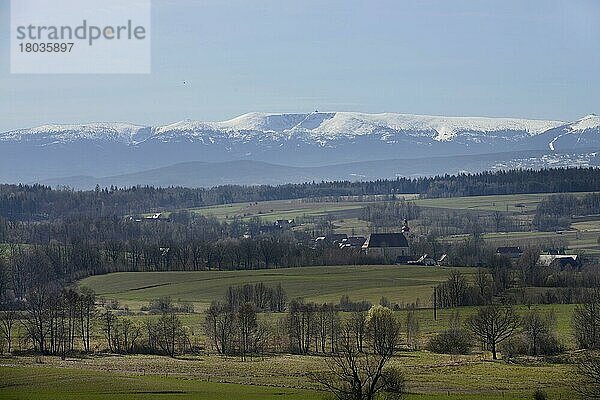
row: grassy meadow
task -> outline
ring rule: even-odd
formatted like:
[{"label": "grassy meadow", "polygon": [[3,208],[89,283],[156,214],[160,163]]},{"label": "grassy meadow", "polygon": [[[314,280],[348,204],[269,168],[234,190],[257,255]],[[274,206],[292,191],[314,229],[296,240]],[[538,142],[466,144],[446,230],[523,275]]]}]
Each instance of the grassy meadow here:
[{"label": "grassy meadow", "polygon": [[[200,399],[331,399],[310,377],[308,372],[326,369],[327,358],[319,356],[275,355],[243,362],[236,358],[225,358],[213,355],[172,358],[153,356],[132,355],[128,356],[92,356],[84,358],[69,358],[62,360],[58,357],[16,357],[1,360],[0,373],[2,380],[0,387],[0,398],[21,399],[158,399],[167,398]],[[490,356],[479,354],[464,356],[439,355],[423,351],[401,352],[391,362],[405,371],[410,399],[530,399],[535,389],[542,389],[550,395],[550,399],[576,399],[572,392],[573,366],[567,363],[552,363],[536,360],[514,363],[492,361]]]},{"label": "grassy meadow", "polygon": [[[177,358],[138,355],[122,356],[97,354],[92,356],[72,357],[62,360],[58,357],[17,356],[0,359],[0,398],[21,399],[161,399],[166,398],[199,399],[329,399],[310,378],[308,372],[325,369],[327,357],[282,354],[260,357],[244,362],[236,357],[222,357],[212,354],[209,349],[207,354],[182,356]],[[414,302],[418,296],[428,302],[432,286],[446,278],[451,269],[414,266],[345,266],[294,268],[272,270],[134,273],[117,273],[87,278],[80,284],[92,287],[101,297],[140,307],[156,297],[166,296],[198,303],[197,313],[181,315],[182,322],[192,330],[192,341],[204,341],[202,307],[212,300],[221,298],[227,286],[251,282],[281,283],[291,297],[302,295],[309,301],[338,301],[342,295],[349,294],[353,300],[368,300],[376,304],[383,295],[393,302]],[[553,398],[574,399],[571,388],[573,365],[567,362],[551,363],[542,359],[520,360],[517,364],[491,360],[491,354],[478,352],[465,356],[436,355],[425,350],[411,351],[403,350],[392,361],[406,372],[410,394],[406,399],[530,399],[535,389],[543,389]],[[416,311],[420,327],[420,343],[423,348],[430,337],[446,328],[453,313],[459,310],[462,320],[475,311],[474,306],[457,309],[439,309],[435,321],[432,308],[423,308]],[[573,305],[537,305],[531,307],[546,311],[551,310],[556,314],[559,339],[570,349],[574,348],[570,322]],[[469,278],[473,278],[474,269],[460,268]],[[398,311],[399,317],[405,327],[406,311]],[[280,318],[284,315],[266,314],[260,318]],[[143,315],[132,315],[133,319],[151,318]],[[517,306],[520,312],[526,312],[527,306]]]},{"label": "grassy meadow", "polygon": [[[164,296],[205,305],[224,296],[227,287],[245,284],[262,282],[272,285],[281,284],[291,298],[301,297],[308,301],[321,302],[338,302],[342,295],[348,294],[353,301],[365,300],[377,304],[383,295],[393,303],[403,304],[415,302],[418,298],[423,305],[430,305],[433,287],[446,279],[452,268],[390,265],[376,266],[338,266],[287,268],[278,269],[243,271],[156,272],[127,272],[89,277],[79,283],[94,289],[98,296],[118,300],[123,303],[135,303],[144,302]],[[477,271],[473,268],[460,268],[461,272],[469,276]]]},{"label": "grassy meadow", "polygon": [[[417,310],[423,335],[427,337],[444,329],[454,309],[437,309],[437,321],[432,318],[431,299],[433,287],[446,279],[452,270],[458,270],[470,280],[474,279],[477,268],[463,268],[385,265],[371,266],[339,266],[307,267],[246,271],[153,272],[124,272],[90,277],[80,281],[80,285],[92,288],[100,298],[117,300],[134,312],[152,300],[168,295],[175,301],[185,301],[194,303],[196,312],[201,312],[211,301],[223,299],[228,286],[262,282],[269,285],[281,284],[290,298],[303,297],[306,301],[338,303],[342,295],[349,295],[352,301],[367,301],[377,305],[382,297],[386,297],[392,304],[405,304],[419,301],[421,309]],[[557,318],[559,336],[569,345],[573,342],[570,330],[570,319],[574,305],[536,305],[531,307],[545,311],[553,310]],[[201,313],[182,316],[188,324],[200,327],[202,318]],[[474,307],[462,307],[458,310],[464,318],[473,313]],[[516,306],[523,313],[527,306]],[[406,311],[399,311],[402,318]]]},{"label": "grassy meadow", "polygon": [[141,375],[126,371],[112,371],[95,369],[36,366],[0,366],[0,373],[2,380],[0,387],[0,398],[20,400],[38,399],[42,400],[71,399],[75,400],[84,399],[89,400],[138,399],[142,400],[172,398],[183,399],[205,399],[226,400],[230,399],[251,400],[274,399],[298,400],[305,399],[322,399],[322,394],[313,390],[279,387],[214,382],[183,376],[170,377],[166,374],[154,375],[155,374]]},{"label": "grassy meadow", "polygon": [[247,203],[237,203],[187,209],[192,213],[209,217],[213,217],[223,221],[237,219],[248,220],[254,217],[259,217],[265,221],[272,222],[278,219],[291,219],[303,217],[318,216],[339,212],[358,210],[371,202],[367,201],[344,201],[338,202],[314,201],[299,200],[278,200]]},{"label": "grassy meadow", "polygon": [[501,211],[518,212],[518,213],[535,211],[539,203],[550,194],[540,193],[542,194],[526,194],[504,195],[480,196],[437,198],[418,199],[414,201],[418,206],[436,208],[459,209],[486,211]]}]

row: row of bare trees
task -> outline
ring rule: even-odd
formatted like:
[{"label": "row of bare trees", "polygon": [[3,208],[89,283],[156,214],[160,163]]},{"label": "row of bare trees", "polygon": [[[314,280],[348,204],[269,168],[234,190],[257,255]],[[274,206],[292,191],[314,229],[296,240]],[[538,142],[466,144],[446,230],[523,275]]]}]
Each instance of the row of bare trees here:
[{"label": "row of bare trees", "polygon": [[35,351],[46,354],[54,354],[63,356],[75,350],[79,344],[83,351],[89,352],[91,349],[93,333],[93,326],[96,314],[95,294],[90,290],[83,288],[76,290],[71,288],[61,289],[52,285],[42,285],[37,288],[30,290],[23,310],[19,310],[7,308],[0,312],[0,330],[7,346],[8,352],[12,351],[13,337],[17,323],[21,325],[26,333],[26,337],[32,345]]},{"label": "row of bare trees", "polygon": [[254,284],[246,284],[239,286],[232,286],[228,287],[225,297],[225,302],[231,309],[236,310],[248,303],[252,303],[258,310],[262,311],[283,312],[287,308],[288,297],[286,292],[280,283],[274,286],[269,286],[263,282],[259,282]]},{"label": "row of bare trees", "polygon": [[234,309],[225,304],[218,302],[213,302],[205,312],[205,331],[211,342],[218,353],[224,355],[240,355],[243,360],[254,355],[263,353],[271,332],[268,326],[268,321],[262,320],[258,318],[256,308],[253,303],[245,303],[236,309]]}]

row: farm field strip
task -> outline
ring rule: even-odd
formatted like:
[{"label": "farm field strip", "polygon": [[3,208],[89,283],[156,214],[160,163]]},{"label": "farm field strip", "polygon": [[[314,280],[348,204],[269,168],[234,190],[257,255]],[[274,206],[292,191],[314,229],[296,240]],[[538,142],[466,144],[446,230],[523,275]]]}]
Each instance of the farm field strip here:
[{"label": "farm field strip", "polygon": [[239,203],[187,209],[191,212],[200,215],[214,217],[220,220],[227,220],[238,218],[245,220],[256,217],[272,222],[278,219],[293,219],[305,216],[319,216],[342,211],[358,210],[373,201],[361,202],[357,201],[349,202],[315,202],[295,200],[275,200],[252,203]]},{"label": "farm field strip", "polygon": [[[534,194],[524,194],[502,195],[454,197],[442,198],[425,198],[415,200],[415,204],[425,207],[474,210],[489,211],[507,211],[507,206],[509,211],[519,213],[530,213],[535,211],[539,203],[546,197],[558,193],[538,193]],[[580,197],[593,192],[574,192],[568,193]]]},{"label": "farm field strip", "polygon": [[[341,296],[348,294],[353,301],[367,300],[373,304],[378,304],[381,297],[385,295],[391,303],[405,304],[420,301],[420,306],[425,308],[416,311],[421,321],[422,332],[427,336],[444,329],[454,310],[448,309],[438,309],[438,320],[434,322],[432,310],[426,308],[431,306],[432,287],[446,279],[452,268],[389,265],[387,266],[344,266],[310,267],[247,271],[154,272],[115,273],[86,278],[79,284],[93,288],[99,296],[109,299],[116,299],[123,304],[127,304],[133,310],[161,296],[169,296],[176,301],[180,299],[192,302],[197,306],[195,311],[199,312],[211,301],[222,299],[228,286],[249,283],[264,282],[270,285],[281,283],[290,298],[302,297],[307,301],[339,303]],[[556,314],[559,335],[567,345],[572,345],[573,341],[570,324],[573,305],[535,305],[540,310],[552,310]],[[183,315],[189,325],[202,326],[202,314]],[[474,279],[476,268],[456,268],[470,280]],[[473,312],[474,307],[462,307],[458,310],[464,319]],[[518,311],[525,312],[527,306],[517,306]]]},{"label": "farm field strip", "polygon": [[[146,301],[167,295],[175,299],[204,303],[223,297],[228,286],[262,282],[272,285],[280,283],[290,298],[302,297],[309,301],[324,302],[338,302],[341,296],[347,294],[355,301],[366,300],[376,304],[382,296],[388,297],[390,301],[402,304],[416,301],[417,297],[425,304],[429,303],[433,287],[445,279],[452,268],[386,265],[384,266],[339,266],[290,268],[247,271],[152,272],[127,272],[89,277],[81,281],[81,285],[91,287],[101,297],[114,298],[120,301]],[[466,275],[476,273],[474,268],[459,268]]]},{"label": "farm field strip", "polygon": [[322,393],[306,389],[281,387],[265,384],[243,384],[211,382],[187,375],[171,376],[161,371],[159,365],[147,375],[145,368],[142,374],[123,370],[119,362],[94,368],[80,366],[67,368],[63,366],[0,366],[2,381],[0,388],[0,397],[14,399],[71,399],[75,400],[150,399],[162,399],[166,397],[175,397],[179,399],[214,399],[219,400],[238,399],[245,400],[274,399],[298,400],[305,399],[322,399]]}]

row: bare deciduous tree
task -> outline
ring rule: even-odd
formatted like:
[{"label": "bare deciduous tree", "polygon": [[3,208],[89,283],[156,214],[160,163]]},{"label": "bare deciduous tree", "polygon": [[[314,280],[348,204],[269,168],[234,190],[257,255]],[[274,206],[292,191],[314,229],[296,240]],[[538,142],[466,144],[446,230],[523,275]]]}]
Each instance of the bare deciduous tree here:
[{"label": "bare deciduous tree", "polygon": [[110,310],[106,310],[101,317],[103,325],[103,329],[107,343],[111,352],[113,351],[113,342],[114,326],[116,322],[116,317]]},{"label": "bare deciduous tree", "polygon": [[256,311],[254,305],[251,303],[244,303],[239,309],[237,313],[237,323],[239,335],[239,348],[242,360],[245,360],[247,354],[252,352],[253,350],[254,337],[258,327]]},{"label": "bare deciduous tree", "polygon": [[90,352],[91,348],[91,333],[93,326],[93,321],[96,316],[96,297],[94,291],[86,287],[82,287],[79,302],[79,313],[81,337],[84,349],[85,352]]},{"label": "bare deciduous tree", "polygon": [[297,300],[293,300],[290,304],[288,316],[288,328],[291,346],[293,351],[303,354],[309,353],[312,336],[314,332],[313,326],[315,318],[315,305],[311,303],[307,304]]},{"label": "bare deciduous tree", "polygon": [[483,304],[487,304],[491,303],[492,294],[492,287],[493,283],[490,278],[488,271],[482,268],[479,268],[477,273],[475,277],[475,282],[477,287],[479,291],[479,294],[485,303]]},{"label": "bare deciduous tree", "polygon": [[523,333],[529,343],[529,354],[535,355],[544,353],[543,349],[542,349],[549,339],[554,337],[554,330],[556,323],[556,317],[552,312],[542,313],[537,310],[532,310],[523,316]]},{"label": "bare deciduous tree", "polygon": [[173,311],[168,313],[163,313],[157,322],[155,326],[157,333],[158,345],[162,351],[171,357],[175,357],[179,350],[184,349],[187,343],[188,338],[180,319]]},{"label": "bare deciduous tree", "polygon": [[12,332],[16,321],[18,321],[19,315],[18,311],[14,310],[7,310],[0,313],[0,331],[6,342],[8,355],[12,353]]},{"label": "bare deciduous tree", "polygon": [[235,321],[235,313],[227,306],[218,302],[212,302],[210,306],[205,313],[205,330],[207,335],[211,340],[219,354],[227,355],[233,350],[233,337]]},{"label": "bare deciduous tree", "polygon": [[586,301],[575,308],[572,321],[573,330],[577,341],[580,348],[593,349],[600,349],[600,290],[596,290],[589,295]]},{"label": "bare deciduous tree", "polygon": [[479,308],[477,313],[468,319],[468,324],[473,333],[492,351],[493,359],[497,360],[497,346],[505,340],[512,336],[520,324],[520,319],[511,306],[490,305]]},{"label": "bare deciduous tree", "polygon": [[419,342],[420,328],[419,320],[415,312],[414,308],[410,308],[407,314],[406,321],[406,330],[407,344],[411,350],[418,350],[419,346]]},{"label": "bare deciduous tree", "polygon": [[577,372],[579,376],[579,380],[573,385],[573,389],[585,399],[600,399],[600,355],[597,353],[588,353],[576,366]]},{"label": "bare deciduous tree", "polygon": [[354,340],[357,346],[357,350],[360,352],[363,352],[364,343],[366,334],[366,329],[367,311],[356,311],[351,314],[349,319],[348,324],[354,336]]},{"label": "bare deciduous tree", "polygon": [[375,306],[369,312],[367,318],[367,329],[369,341],[369,350],[363,353],[359,352],[356,340],[355,328],[350,324],[345,324],[339,336],[338,351],[328,359],[328,367],[326,371],[312,374],[313,379],[322,385],[338,399],[343,400],[374,400],[380,393],[391,399],[399,399],[405,394],[404,375],[396,368],[389,368],[388,363],[395,353],[398,347],[400,332],[400,324],[391,310],[381,306]]}]

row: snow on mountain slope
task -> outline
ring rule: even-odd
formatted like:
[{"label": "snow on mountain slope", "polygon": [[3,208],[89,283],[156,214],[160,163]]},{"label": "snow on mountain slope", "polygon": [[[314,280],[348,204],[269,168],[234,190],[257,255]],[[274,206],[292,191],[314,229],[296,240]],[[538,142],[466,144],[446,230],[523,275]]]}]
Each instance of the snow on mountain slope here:
[{"label": "snow on mountain slope", "polygon": [[577,131],[584,131],[588,129],[600,128],[600,116],[594,114],[590,114],[570,125],[572,130]]},{"label": "snow on mountain slope", "polygon": [[316,112],[306,114],[295,114],[249,113],[227,121],[215,122],[182,121],[177,123],[155,128],[153,138],[164,142],[174,140],[194,140],[213,143],[226,139],[244,142],[255,140],[266,140],[281,141],[293,139],[322,144],[369,135],[379,135],[380,140],[390,143],[396,142],[399,135],[404,138],[413,138],[419,141],[426,139],[430,141],[445,142],[460,139],[464,142],[486,142],[485,135],[493,139],[502,139],[512,141],[538,134],[565,123],[560,121],[550,121],[503,118],[469,117],[447,117],[389,113],[375,114],[352,112]]},{"label": "snow on mountain slope", "polygon": [[[471,117],[448,117],[390,113],[372,114],[353,112],[315,112],[309,113],[248,113],[227,121],[209,122],[186,120],[163,126],[151,127],[119,123],[100,123],[77,125],[49,125],[0,133],[0,141],[33,141],[45,144],[67,143],[82,140],[110,141],[130,145],[138,145],[146,141],[159,142],[191,142],[209,145],[216,144],[232,146],[238,143],[271,143],[275,145],[290,141],[331,147],[340,142],[366,137],[388,144],[401,143],[427,144],[453,142],[461,145],[480,144],[493,144],[497,142],[516,142],[564,125],[564,122],[505,118]],[[592,116],[579,121],[578,129],[594,123],[598,117]]]},{"label": "snow on mountain slope", "polygon": [[212,127],[235,131],[254,130],[281,132],[292,130],[303,130],[333,137],[340,135],[358,135],[371,134],[380,129],[388,129],[402,131],[429,131],[446,132],[472,131],[487,132],[513,130],[518,131],[524,131],[530,134],[537,134],[565,123],[560,121],[551,121],[499,118],[471,117],[448,117],[390,113],[372,114],[353,112],[346,112],[324,113],[315,112],[308,114],[281,114],[249,113],[228,121],[213,123],[209,123]]},{"label": "snow on mountain slope", "polygon": [[[49,125],[0,133],[0,181],[30,181],[75,175],[112,176],[159,168],[183,162],[226,162],[238,160],[248,160],[300,167],[308,167],[391,159],[422,159],[424,164],[433,157],[461,159],[466,156],[535,151],[561,153],[587,154],[600,149],[600,118],[592,115],[571,123],[505,118],[427,116],[391,113],[372,114],[353,112],[314,112],[308,113],[248,113],[227,121],[209,122],[186,120],[163,126],[145,126],[122,123],[96,123],[76,125]],[[555,155],[540,162],[552,165]],[[250,172],[241,169],[237,172],[244,176]],[[517,165],[528,165],[531,161],[524,160]],[[445,165],[437,165],[438,170],[444,171]],[[502,155],[503,164],[510,164]]]},{"label": "snow on mountain slope", "polygon": [[554,151],[562,145],[562,147],[567,146],[573,147],[582,146],[586,146],[590,144],[598,144],[600,141],[600,116],[590,114],[574,122],[566,124],[546,132],[546,134],[551,139],[548,144],[549,149]]},{"label": "snow on mountain slope", "polygon": [[226,139],[240,142],[272,140],[279,141],[301,136],[309,130],[316,128],[326,119],[332,117],[334,113],[285,114],[249,113],[226,121],[216,122],[203,122],[187,120],[168,125],[155,128],[153,138],[164,142],[183,139],[214,143]]},{"label": "snow on mountain slope", "polygon": [[107,141],[116,142],[129,145],[137,143],[148,138],[150,134],[150,129],[146,127],[142,126],[124,123],[89,123],[91,124],[71,125],[45,125],[33,128],[16,130],[0,134],[0,141],[31,142],[41,142],[42,144],[65,143],[81,140],[102,141]]},{"label": "snow on mountain slope", "polygon": [[373,114],[342,112],[338,112],[330,119],[314,130],[315,133],[334,136],[345,133],[355,135],[373,134],[379,130],[388,130],[404,132],[425,132],[435,141],[451,141],[461,132],[479,132],[484,133],[504,131],[520,131],[530,135],[538,134],[562,124],[560,121],[550,121],[498,118],[474,117],[447,117],[389,113]]}]

